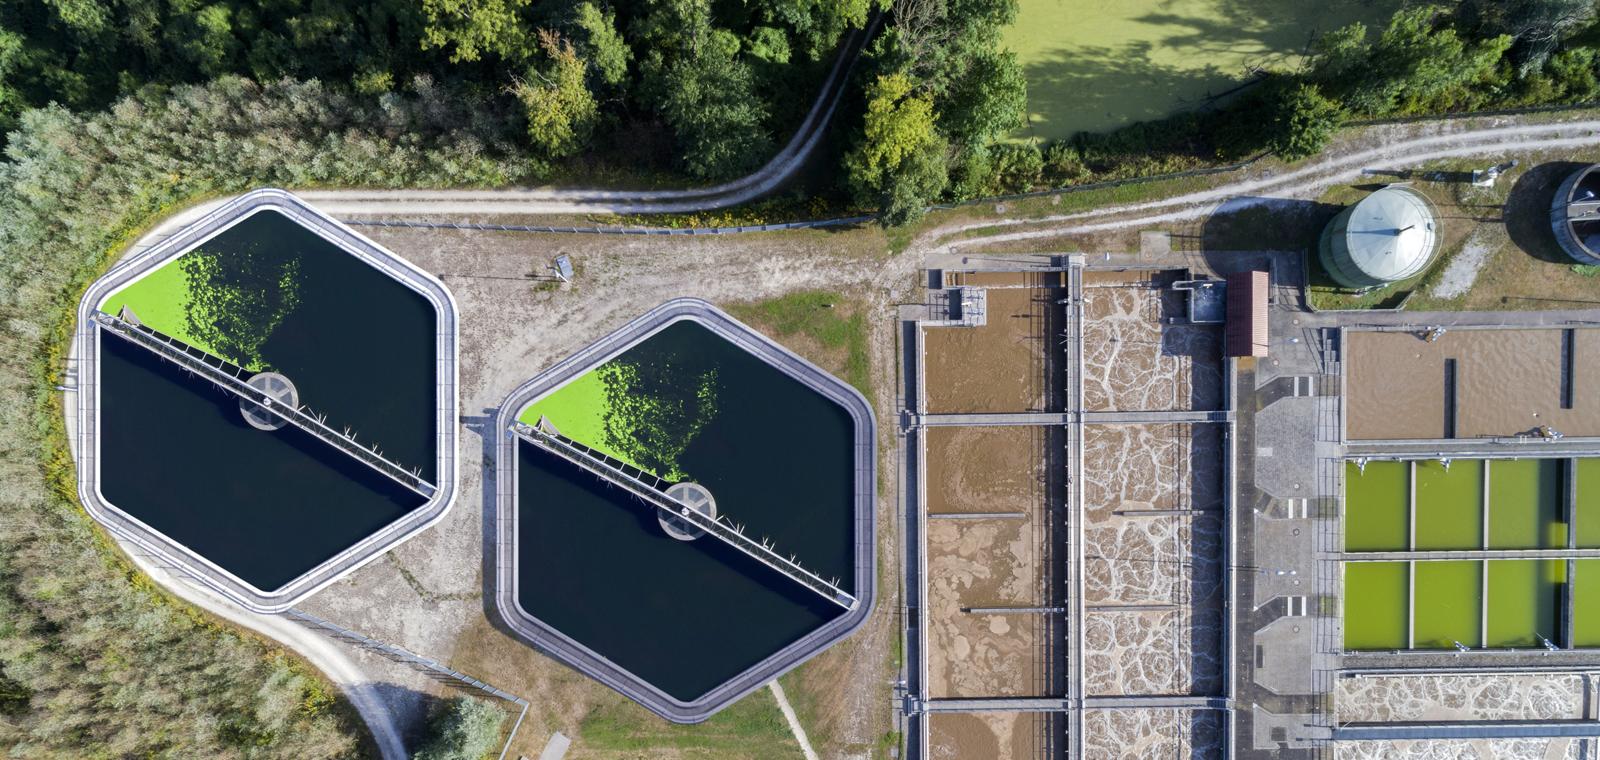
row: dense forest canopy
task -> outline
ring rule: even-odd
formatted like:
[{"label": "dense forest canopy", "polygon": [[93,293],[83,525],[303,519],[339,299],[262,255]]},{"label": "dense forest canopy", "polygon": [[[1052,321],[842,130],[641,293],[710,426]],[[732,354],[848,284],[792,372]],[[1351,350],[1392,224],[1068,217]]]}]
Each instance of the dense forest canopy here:
[{"label": "dense forest canopy", "polygon": [[797,120],[795,108],[809,105],[843,34],[865,25],[873,0],[218,0],[0,0],[0,131],[13,129],[22,110],[57,103],[74,110],[97,110],[144,87],[203,82],[231,73],[262,82],[315,79],[366,94],[390,93],[423,76],[472,97],[515,104],[508,117],[546,158],[562,158],[596,146],[640,145],[640,134],[665,133],[677,168],[698,179],[734,176],[759,165]]}]

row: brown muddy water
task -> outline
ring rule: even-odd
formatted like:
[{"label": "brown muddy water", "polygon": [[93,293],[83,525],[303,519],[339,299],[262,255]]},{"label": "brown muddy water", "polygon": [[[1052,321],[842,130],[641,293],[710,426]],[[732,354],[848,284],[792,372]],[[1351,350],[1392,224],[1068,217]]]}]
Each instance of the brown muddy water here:
[{"label": "brown muddy water", "polygon": [[1547,425],[1568,436],[1600,436],[1600,386],[1585,369],[1600,366],[1600,329],[1451,330],[1430,344],[1419,333],[1355,331],[1347,332],[1346,361],[1347,439],[1359,440],[1468,438],[1525,434]]}]

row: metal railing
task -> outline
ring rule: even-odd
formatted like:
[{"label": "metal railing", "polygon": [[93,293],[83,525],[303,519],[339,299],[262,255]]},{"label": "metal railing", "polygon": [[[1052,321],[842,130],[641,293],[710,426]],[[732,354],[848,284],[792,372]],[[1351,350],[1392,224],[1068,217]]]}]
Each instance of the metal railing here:
[{"label": "metal railing", "polygon": [[513,425],[512,431],[529,443],[569,461],[603,480],[622,487],[630,493],[717,538],[750,557],[779,572],[845,609],[852,609],[857,601],[854,595],[846,592],[834,581],[828,581],[800,565],[796,558],[787,558],[772,551],[771,541],[758,541],[745,535],[742,529],[721,517],[711,517],[681,503],[650,484],[578,443],[520,422]]},{"label": "metal railing", "polygon": [[224,390],[259,406],[425,497],[431,498],[437,488],[414,471],[408,470],[378,453],[375,446],[370,449],[355,440],[353,435],[336,431],[324,424],[322,417],[311,412],[305,407],[295,407],[274,401],[268,393],[253,387],[234,373],[212,364],[194,353],[194,349],[184,343],[145,326],[133,324],[103,311],[96,311],[93,318],[104,329],[154,353],[158,356],[213,383]]}]

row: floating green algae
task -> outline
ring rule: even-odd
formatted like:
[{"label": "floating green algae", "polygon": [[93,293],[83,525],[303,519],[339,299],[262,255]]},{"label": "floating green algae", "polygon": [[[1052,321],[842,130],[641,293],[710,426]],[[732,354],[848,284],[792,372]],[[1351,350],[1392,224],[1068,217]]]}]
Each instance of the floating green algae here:
[{"label": "floating green algae", "polygon": [[1520,549],[1557,548],[1565,546],[1565,524],[1561,522],[1561,459],[1521,459],[1517,460],[1494,460],[1489,463],[1489,549]]},{"label": "floating green algae", "polygon": [[1482,643],[1482,563],[1478,561],[1417,561],[1414,567],[1415,578],[1413,622],[1413,647],[1417,649],[1451,649],[1456,642],[1475,648]]},{"label": "floating green algae", "polygon": [[1420,460],[1415,463],[1416,490],[1415,495],[1416,523],[1415,548],[1419,550],[1466,550],[1483,548],[1483,460],[1454,460],[1448,470],[1437,460]]},{"label": "floating green algae", "polygon": [[262,245],[241,245],[228,250],[196,249],[174,259],[105,298],[99,309],[115,315],[127,306],[143,325],[253,372],[270,368],[260,352],[276,328],[299,304],[300,262],[297,254],[290,254]]},{"label": "floating green algae", "polygon": [[1406,462],[1388,461],[1368,462],[1363,470],[1350,460],[1346,467],[1346,516],[1345,547],[1346,551],[1392,551],[1408,549],[1410,526],[1407,506],[1408,496],[1408,466]]},{"label": "floating green algae", "polygon": [[1387,650],[1408,648],[1407,622],[1409,581],[1407,562],[1351,562],[1344,565],[1344,648],[1348,650]]},{"label": "floating green algae", "polygon": [[1600,458],[1575,459],[1576,476],[1574,528],[1578,547],[1600,548]]},{"label": "floating green algae", "polygon": [[1574,560],[1573,577],[1569,580],[1572,584],[1573,647],[1600,647],[1600,559]]},{"label": "floating green algae", "polygon": [[1542,647],[1543,640],[1558,641],[1560,601],[1565,573],[1564,562],[1531,560],[1496,560],[1488,562],[1488,609],[1485,645],[1489,647]]}]

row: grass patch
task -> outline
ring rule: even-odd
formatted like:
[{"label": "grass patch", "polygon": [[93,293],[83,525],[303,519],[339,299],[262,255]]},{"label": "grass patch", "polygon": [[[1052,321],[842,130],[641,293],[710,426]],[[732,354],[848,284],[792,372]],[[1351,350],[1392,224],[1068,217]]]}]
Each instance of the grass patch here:
[{"label": "grass patch", "polygon": [[831,371],[841,374],[844,380],[871,398],[871,377],[865,308],[858,302],[831,291],[804,291],[753,303],[729,305],[728,309],[735,317],[758,326],[779,338],[804,337],[814,342],[827,356],[821,361],[816,356],[807,356]]},{"label": "grass patch", "polygon": [[801,751],[769,690],[759,689],[698,725],[678,725],[662,720],[632,702],[617,701],[598,706],[582,719],[573,758],[596,757],[600,753],[626,753],[630,756],[643,757],[674,749],[680,757],[705,758],[803,758]]},{"label": "grass patch", "polygon": [[1402,3],[1397,0],[1333,0],[1315,5],[1284,0],[1244,3],[1225,0],[1129,0],[1125,2],[1088,4],[1049,0],[1021,0],[1017,20],[1003,31],[1002,46],[1018,54],[1027,79],[1029,123],[1024,136],[1058,140],[1079,131],[1102,132],[1134,122],[1161,118],[1203,104],[1212,96],[1237,86],[1248,69],[1257,67],[1284,70],[1294,68],[1312,37],[1359,20],[1379,29]]},{"label": "grass patch", "polygon": [[1600,277],[1600,265],[1575,264],[1570,267],[1572,272],[1580,276],[1588,278]]}]

